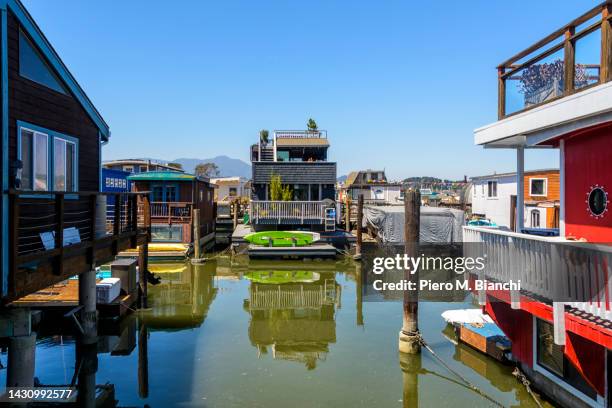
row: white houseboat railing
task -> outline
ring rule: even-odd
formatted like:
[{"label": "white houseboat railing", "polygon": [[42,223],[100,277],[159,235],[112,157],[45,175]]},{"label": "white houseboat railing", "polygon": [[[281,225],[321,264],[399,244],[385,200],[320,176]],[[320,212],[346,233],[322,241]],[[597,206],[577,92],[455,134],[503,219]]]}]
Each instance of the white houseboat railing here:
[{"label": "white houseboat railing", "polygon": [[250,208],[251,219],[253,223],[304,224],[323,224],[325,219],[325,209],[327,205],[322,201],[251,201]]},{"label": "white houseboat railing", "polygon": [[608,245],[570,241],[557,237],[543,237],[498,230],[484,227],[464,227],[463,234],[466,252],[464,256],[486,256],[484,275],[488,279],[500,282],[521,280],[521,291],[534,296],[538,300],[569,306],[603,319],[612,320],[612,246]]}]

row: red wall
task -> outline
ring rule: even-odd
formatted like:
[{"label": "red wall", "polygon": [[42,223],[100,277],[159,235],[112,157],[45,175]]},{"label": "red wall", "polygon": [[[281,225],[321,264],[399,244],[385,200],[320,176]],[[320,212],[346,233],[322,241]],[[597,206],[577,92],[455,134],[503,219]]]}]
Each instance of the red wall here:
[{"label": "red wall", "polygon": [[592,186],[597,185],[603,186],[612,199],[612,128],[606,127],[597,129],[566,139],[565,144],[565,213],[566,235],[585,239],[592,242],[612,242],[612,208],[601,218],[593,218],[587,208],[586,198]]}]

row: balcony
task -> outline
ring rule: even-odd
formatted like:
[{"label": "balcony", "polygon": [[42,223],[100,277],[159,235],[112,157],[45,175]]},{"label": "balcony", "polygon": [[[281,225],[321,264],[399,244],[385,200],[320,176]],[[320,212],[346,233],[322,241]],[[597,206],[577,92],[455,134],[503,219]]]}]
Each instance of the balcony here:
[{"label": "balcony", "polygon": [[249,213],[253,224],[283,224],[287,225],[306,224],[312,225],[319,224],[323,225],[325,221],[325,208],[328,206],[322,201],[251,201]]},{"label": "balcony", "polygon": [[522,51],[498,66],[498,116],[499,120],[515,114],[541,106],[610,81],[612,77],[612,2],[606,1],[528,48]]},{"label": "balcony", "polygon": [[[190,223],[192,216],[192,208],[193,206],[191,202],[150,202],[150,215],[152,223],[159,223],[161,222],[169,224],[184,223]],[[142,212],[142,206],[139,211]]]},{"label": "balcony", "polygon": [[[467,227],[463,229],[465,256],[486,256],[486,267],[481,278],[498,282],[521,281],[521,293],[510,294],[513,308],[519,308],[521,300],[530,299],[552,305],[553,309],[587,315],[593,321],[612,320],[612,246],[569,241],[562,238],[554,238],[535,236],[481,227]],[[556,324],[564,325],[562,314],[554,314]]]},{"label": "balcony", "polygon": [[299,139],[308,138],[313,138],[318,139],[322,138],[327,139],[327,131],[325,130],[275,130],[274,132],[275,138],[279,139],[284,138],[284,139],[291,138]]},{"label": "balcony", "polygon": [[131,248],[148,241],[150,227],[148,211],[144,211],[143,216],[139,217],[137,213],[138,206],[148,209],[148,198],[147,194],[129,193],[111,193],[87,192],[9,191],[10,208],[9,239],[9,269],[2,287],[2,297],[5,302],[13,300],[94,268],[98,265],[110,260],[120,251]]}]

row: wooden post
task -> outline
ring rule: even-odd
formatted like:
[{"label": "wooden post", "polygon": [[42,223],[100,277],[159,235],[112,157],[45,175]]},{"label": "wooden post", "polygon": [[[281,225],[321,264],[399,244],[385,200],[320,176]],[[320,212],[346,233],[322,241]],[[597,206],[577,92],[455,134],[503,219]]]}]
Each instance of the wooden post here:
[{"label": "wooden post", "polygon": [[563,91],[566,95],[571,93],[574,89],[575,67],[575,45],[571,38],[574,35],[575,29],[574,27],[570,27],[565,31],[564,38],[564,87]]},{"label": "wooden post", "polygon": [[200,246],[200,209],[193,209],[193,235],[194,251],[194,255],[195,259],[201,259]]},{"label": "wooden post", "polygon": [[[406,270],[405,280],[417,286],[412,290],[404,290],[403,315],[403,321],[402,328],[399,334],[399,351],[404,353],[415,354],[420,352],[420,336],[418,326],[418,284],[419,276],[418,271],[412,271]],[[420,216],[421,196],[419,191],[410,190],[406,190],[404,195],[405,215],[404,235],[405,241],[405,252],[410,257],[417,257],[418,253],[420,229]]]},{"label": "wooden post", "polygon": [[612,21],[608,18],[612,13],[612,4],[607,4],[603,7],[602,16],[601,39],[601,57],[600,78],[600,82],[604,83],[612,80]]},{"label": "wooden post", "polygon": [[517,196],[515,195],[511,195],[510,200],[510,223],[512,231],[516,231],[516,220],[517,200]]},{"label": "wooden post", "polygon": [[140,307],[145,309],[148,308],[147,293],[148,292],[147,285],[148,255],[148,243],[150,240],[150,230],[151,226],[150,217],[150,205],[148,196],[144,195],[143,198],[143,218],[146,231],[145,240],[139,248],[139,275],[140,297]]},{"label": "wooden post", "polygon": [[345,197],[345,227],[347,232],[351,232],[350,221],[350,199],[347,194]]},{"label": "wooden post", "polygon": [[233,203],[233,228],[234,230],[237,228],[238,222],[238,204],[237,200],[234,200]]},{"label": "wooden post", "polygon": [[64,194],[56,194],[55,197],[56,228],[55,235],[55,248],[59,250],[56,256],[55,265],[53,271],[55,275],[61,275],[63,272],[63,258],[64,224],[65,207]]},{"label": "wooden post", "polygon": [[357,235],[356,250],[356,257],[361,258],[362,248],[362,232],[363,210],[364,199],[363,194],[359,194],[358,198],[357,213],[357,220],[356,231]]},{"label": "wooden post", "polygon": [[505,70],[504,67],[498,67],[498,118],[499,120],[503,119],[506,113],[505,110],[505,80],[503,76]]}]

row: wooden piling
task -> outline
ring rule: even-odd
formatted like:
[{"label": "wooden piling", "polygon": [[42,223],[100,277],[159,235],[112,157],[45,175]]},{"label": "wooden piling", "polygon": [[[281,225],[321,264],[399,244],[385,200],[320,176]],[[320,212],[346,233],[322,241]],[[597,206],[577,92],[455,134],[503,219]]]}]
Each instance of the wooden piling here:
[{"label": "wooden piling", "polygon": [[345,197],[345,215],[344,213],[345,219],[345,227],[347,232],[351,232],[350,219],[350,199],[347,194]]},{"label": "wooden piling", "polygon": [[148,258],[148,244],[150,240],[150,233],[151,235],[150,226],[151,225],[150,218],[150,208],[148,196],[143,196],[143,219],[144,225],[147,230],[145,240],[139,247],[139,283],[140,289],[139,293],[140,297],[140,307],[144,309],[148,308],[148,304],[147,297],[148,293],[147,282]]},{"label": "wooden piling", "polygon": [[[418,326],[418,287],[419,275],[418,271],[406,271],[405,279],[416,285],[414,290],[404,290],[403,313],[403,321],[402,328],[399,335],[399,348],[400,352],[412,354],[420,353],[420,336]],[[405,241],[405,253],[410,257],[417,257],[418,253],[420,229],[420,216],[421,196],[419,191],[411,190],[406,190],[404,195],[405,215],[404,235]]]},{"label": "wooden piling", "polygon": [[357,213],[357,219],[356,232],[357,236],[356,247],[356,252],[355,259],[361,259],[362,247],[362,229],[363,213],[363,209],[364,199],[363,194],[359,194],[358,198]]},{"label": "wooden piling", "polygon": [[233,203],[233,230],[236,230],[238,223],[238,215],[239,205],[238,200],[234,200]]},{"label": "wooden piling", "polygon": [[146,398],[149,396],[148,365],[148,331],[145,322],[139,322],[138,351],[138,386],[140,398]]}]

